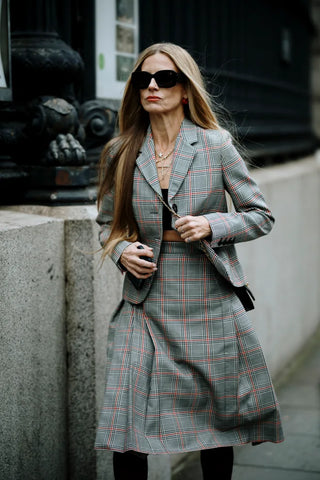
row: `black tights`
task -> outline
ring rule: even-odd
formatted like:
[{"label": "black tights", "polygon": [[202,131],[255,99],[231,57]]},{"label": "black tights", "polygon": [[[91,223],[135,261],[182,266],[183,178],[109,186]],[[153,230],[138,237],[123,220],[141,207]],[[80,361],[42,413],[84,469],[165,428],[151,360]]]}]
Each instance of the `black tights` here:
[{"label": "black tights", "polygon": [[232,478],[233,462],[233,447],[223,447],[205,450],[201,450],[200,458],[203,476],[203,480],[229,480]]},{"label": "black tights", "polygon": [[143,454],[132,451],[128,451],[123,453],[118,452],[114,452],[113,457],[113,464],[114,474],[115,480],[147,480],[148,476],[148,467],[147,454]]},{"label": "black tights", "polygon": [[[203,480],[230,480],[232,476],[233,462],[233,447],[222,447],[218,448],[205,450],[201,450],[201,464],[203,476]],[[113,464],[115,480],[147,480],[148,476],[148,465],[147,454],[142,454],[130,451],[124,453],[114,452],[113,459]]]}]

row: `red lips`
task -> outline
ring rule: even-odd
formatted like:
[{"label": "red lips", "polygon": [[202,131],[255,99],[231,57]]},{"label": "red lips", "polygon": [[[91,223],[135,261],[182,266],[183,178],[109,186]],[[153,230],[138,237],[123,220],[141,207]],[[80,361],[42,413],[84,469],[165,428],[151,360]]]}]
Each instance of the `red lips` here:
[{"label": "red lips", "polygon": [[148,96],[147,99],[147,101],[152,101],[150,102],[155,101],[161,100],[160,99],[160,97],[154,96]]}]

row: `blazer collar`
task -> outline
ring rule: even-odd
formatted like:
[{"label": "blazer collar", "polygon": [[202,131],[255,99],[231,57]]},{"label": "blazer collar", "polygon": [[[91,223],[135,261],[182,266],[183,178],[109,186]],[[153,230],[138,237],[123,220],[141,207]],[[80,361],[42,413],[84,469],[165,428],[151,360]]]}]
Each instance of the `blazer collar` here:
[{"label": "blazer collar", "polygon": [[[195,149],[192,145],[197,142],[197,126],[193,124],[190,120],[184,119],[181,125],[176,141],[171,175],[169,185],[169,198],[172,198],[178,191],[187,173],[195,155]],[[156,169],[154,145],[151,129],[150,125],[149,127],[139,155],[136,161],[138,167],[146,180],[155,191],[157,193],[161,195],[161,189]]]}]

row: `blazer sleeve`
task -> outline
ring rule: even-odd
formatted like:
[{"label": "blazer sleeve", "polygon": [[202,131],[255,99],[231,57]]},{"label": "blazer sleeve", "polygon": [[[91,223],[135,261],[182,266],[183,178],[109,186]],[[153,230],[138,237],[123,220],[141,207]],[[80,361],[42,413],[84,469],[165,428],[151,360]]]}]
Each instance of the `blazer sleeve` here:
[{"label": "blazer sleeve", "polygon": [[221,166],[224,185],[226,190],[230,195],[232,199],[235,211],[230,213],[222,212],[209,213],[204,215],[209,221],[212,233],[210,245],[213,248],[230,244],[252,240],[261,236],[268,234],[272,228],[274,223],[274,219],[256,183],[250,175],[244,161],[234,146],[230,135],[226,130],[221,130],[220,156]]},{"label": "blazer sleeve", "polygon": [[[100,227],[99,232],[99,241],[102,247],[104,247],[105,243],[108,238],[110,233],[113,216],[113,193],[112,191],[105,194],[102,201],[96,220]],[[121,263],[119,261],[123,251],[131,243],[127,241],[120,241],[115,247],[111,253],[110,257],[117,266],[123,273],[126,269],[122,267]]]}]

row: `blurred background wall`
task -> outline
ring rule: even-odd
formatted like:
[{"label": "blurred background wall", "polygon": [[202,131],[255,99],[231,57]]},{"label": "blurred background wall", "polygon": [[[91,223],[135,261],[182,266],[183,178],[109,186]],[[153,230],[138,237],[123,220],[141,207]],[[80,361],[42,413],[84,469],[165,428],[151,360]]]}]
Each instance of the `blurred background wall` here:
[{"label": "blurred background wall", "polygon": [[[250,313],[261,340],[272,372],[276,379],[303,348],[319,326],[320,161],[318,152],[320,129],[320,1],[295,0],[290,2],[222,0],[173,1],[119,0],[27,0],[23,2],[3,0],[0,4],[0,229],[0,296],[1,358],[0,469],[4,479],[113,479],[110,453],[93,451],[96,422],[103,395],[108,321],[121,296],[122,276],[109,260],[100,268],[96,224],[96,166],[102,146],[116,132],[116,116],[125,83],[138,52],[152,42],[171,41],[186,47],[200,64],[214,99],[229,110],[220,117],[245,148],[252,170],[276,218],[275,228],[270,235],[255,242],[239,245],[238,250],[257,300],[255,310]],[[153,480],[170,478],[170,464],[176,461],[174,457],[160,456],[151,458],[151,476]]]}]

